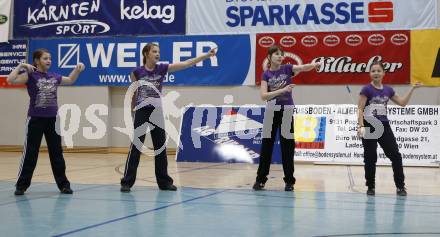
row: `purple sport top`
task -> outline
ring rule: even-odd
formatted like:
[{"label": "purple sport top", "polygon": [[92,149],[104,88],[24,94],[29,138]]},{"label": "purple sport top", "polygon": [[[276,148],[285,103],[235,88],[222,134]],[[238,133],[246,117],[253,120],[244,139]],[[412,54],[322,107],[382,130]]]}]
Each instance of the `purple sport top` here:
[{"label": "purple sport top", "polygon": [[[287,64],[281,65],[280,69],[274,71],[268,70],[264,71],[262,76],[262,80],[266,81],[268,85],[268,92],[275,91],[284,87],[291,84],[291,77],[294,76],[293,68],[293,64]],[[272,99],[271,101],[275,100],[275,105],[294,105],[291,92],[286,92]]]},{"label": "purple sport top", "polygon": [[27,90],[30,97],[30,100],[28,112],[28,116],[35,117],[56,117],[58,111],[57,96],[57,90],[59,85],[61,84],[62,76],[56,73],[35,71],[28,73]]},{"label": "purple sport top", "polygon": [[366,116],[372,115],[381,121],[385,122],[389,121],[387,117],[387,104],[390,98],[391,98],[395,95],[395,91],[391,87],[384,85],[382,89],[376,89],[373,85],[369,84],[362,88],[360,95],[363,95],[367,97],[366,107],[364,112]]},{"label": "purple sport top", "polygon": [[136,81],[144,81],[149,83],[148,85],[144,85],[138,88],[136,98],[136,106],[144,107],[145,106],[160,106],[160,101],[162,89],[162,84],[168,71],[169,64],[156,64],[155,68],[151,71],[148,70],[143,66],[136,68],[132,72],[134,76]]}]

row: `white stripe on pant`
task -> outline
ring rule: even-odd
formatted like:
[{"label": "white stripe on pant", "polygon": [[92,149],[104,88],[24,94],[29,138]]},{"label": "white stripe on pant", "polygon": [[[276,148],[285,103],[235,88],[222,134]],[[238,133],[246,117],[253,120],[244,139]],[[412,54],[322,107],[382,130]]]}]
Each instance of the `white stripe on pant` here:
[{"label": "white stripe on pant", "polygon": [[26,154],[27,146],[28,134],[28,130],[29,124],[31,117],[28,116],[27,118],[25,128],[26,126],[25,133],[25,138],[24,145],[23,149],[22,156],[19,167],[19,171],[18,174],[17,179],[20,177],[22,170],[24,162],[24,161]]}]

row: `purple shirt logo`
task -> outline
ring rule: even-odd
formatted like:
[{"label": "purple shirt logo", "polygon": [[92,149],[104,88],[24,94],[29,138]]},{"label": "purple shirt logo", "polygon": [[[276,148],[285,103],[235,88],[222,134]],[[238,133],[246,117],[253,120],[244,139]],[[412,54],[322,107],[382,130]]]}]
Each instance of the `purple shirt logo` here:
[{"label": "purple shirt logo", "polygon": [[137,107],[143,107],[143,105],[147,105],[160,106],[160,97],[161,97],[160,93],[162,90],[162,84],[166,75],[168,71],[168,64],[156,64],[154,70],[150,71],[143,66],[134,69],[133,74],[135,77],[136,81],[146,81],[152,85],[145,85],[138,88],[136,98],[136,103]]},{"label": "purple shirt logo", "polygon": [[[284,87],[290,84],[291,84],[291,77],[294,75],[293,70],[293,65],[289,64],[285,64],[287,65],[281,65],[280,69],[275,71],[266,70],[263,74],[262,79],[263,80],[267,82],[268,86],[268,91],[270,92],[275,91]],[[271,100],[275,100],[277,105],[293,105],[292,93],[287,93],[287,92],[278,96]]]},{"label": "purple shirt logo", "polygon": [[394,97],[395,91],[390,87],[384,85],[382,89],[376,89],[373,85],[369,84],[362,88],[360,94],[366,96],[367,98],[366,108],[365,112],[364,112],[366,116],[373,116],[377,118],[381,121],[385,122],[389,121],[387,117],[387,104],[390,98]]},{"label": "purple shirt logo", "polygon": [[62,76],[58,74],[49,72],[47,73],[36,71],[28,74],[27,90],[30,97],[30,101],[28,113],[28,116],[35,117],[56,117],[58,109],[57,100],[57,89],[61,82]]}]

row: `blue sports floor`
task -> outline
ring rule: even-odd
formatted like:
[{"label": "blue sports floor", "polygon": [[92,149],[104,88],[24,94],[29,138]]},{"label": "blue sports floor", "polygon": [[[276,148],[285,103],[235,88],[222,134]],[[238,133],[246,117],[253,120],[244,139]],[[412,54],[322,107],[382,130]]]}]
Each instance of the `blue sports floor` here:
[{"label": "blue sports floor", "polygon": [[120,236],[129,237],[134,236],[227,237],[327,236],[440,236],[440,168],[405,167],[406,182],[409,194],[406,198],[396,197],[391,166],[377,167],[376,197],[366,197],[363,166],[325,166],[295,163],[296,192],[284,192],[282,165],[272,165],[266,191],[251,191],[252,187],[258,165],[250,164],[202,163],[176,162],[170,159],[168,170],[178,188],[178,192],[160,191],[156,185],[153,159],[142,157],[135,186],[130,193],[121,193],[119,183],[127,154],[108,154],[66,153],[67,175],[72,184],[73,195],[60,194],[54,182],[47,153],[41,153],[30,187],[23,196],[13,196],[14,189],[21,153],[0,153],[0,237],[21,236]]},{"label": "blue sports floor", "polygon": [[75,193],[71,195],[60,195],[54,184],[34,183],[23,197],[15,197],[11,191],[14,182],[1,181],[0,189],[1,236],[207,236],[211,237],[218,236],[440,236],[440,196],[410,196],[402,198],[392,194],[377,195],[371,199],[363,193],[298,192],[290,193],[282,191],[263,191],[257,192],[245,189],[205,189],[181,188],[176,192],[159,191],[156,187],[134,187],[131,193],[120,193],[118,185],[73,185]]}]

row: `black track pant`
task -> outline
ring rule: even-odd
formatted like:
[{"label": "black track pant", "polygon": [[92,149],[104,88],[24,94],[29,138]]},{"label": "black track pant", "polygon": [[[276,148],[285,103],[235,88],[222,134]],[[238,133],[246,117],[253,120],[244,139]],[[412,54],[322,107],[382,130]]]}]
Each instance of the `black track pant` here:
[{"label": "black track pant", "polygon": [[70,183],[65,175],[66,169],[65,161],[63,155],[61,143],[61,136],[56,133],[55,125],[56,123],[56,117],[45,118],[41,117],[28,117],[27,122],[25,142],[23,150],[23,155],[20,163],[20,167],[16,187],[25,190],[30,186],[33,173],[37,163],[39,151],[43,135],[44,134],[47,143],[49,154],[52,171],[57,185],[60,190],[65,187],[70,187]]},{"label": "black track pant", "polygon": [[[167,168],[167,158],[165,146],[166,140],[166,136],[164,128],[164,119],[162,110],[158,107],[155,111],[153,107],[149,107],[147,106],[139,109],[135,112],[134,125],[135,129],[147,122],[151,131],[151,136],[155,153],[155,172],[157,183],[159,187],[165,187],[168,185],[173,183],[173,179],[168,175]],[[121,180],[121,185],[127,185],[131,187],[134,185],[135,181],[141,153],[135,144],[131,143],[130,150],[126,162],[124,176]],[[143,144],[145,140],[146,130],[144,131],[139,131],[134,133],[134,138],[139,137],[140,142]]]},{"label": "black track pant", "polygon": [[[404,179],[405,179],[402,162],[402,157],[399,151],[398,146],[396,139],[390,126],[389,122],[382,122],[384,127],[384,131],[382,135],[377,139],[361,139],[364,147],[364,166],[365,172],[366,186],[371,187],[375,187],[375,179],[377,156],[377,143],[381,146],[386,156],[390,159],[392,163],[392,167],[394,175],[394,180],[396,187],[401,188],[405,187]],[[364,125],[371,128],[373,133],[375,131],[372,125],[364,121]]]},{"label": "black track pant", "polygon": [[[271,162],[274,143],[277,132],[280,136],[282,158],[282,162],[284,174],[284,178],[285,183],[293,184],[295,183],[295,179],[293,175],[294,171],[294,161],[295,141],[293,135],[284,137],[283,134],[293,133],[294,124],[293,117],[293,109],[283,115],[285,109],[281,109],[280,111],[271,111],[266,109],[264,120],[263,131],[262,146],[261,148],[259,164],[256,181],[264,184],[267,180],[267,176],[269,172]],[[274,112],[273,121],[269,118],[268,114]],[[266,133],[268,137],[270,133],[270,137],[264,138]],[[286,131],[281,132],[283,128]]]}]

